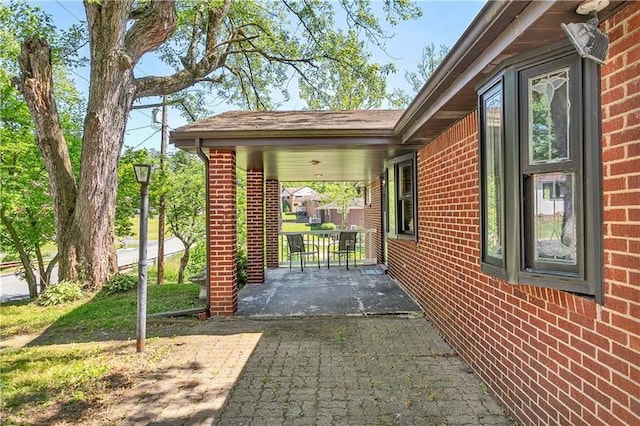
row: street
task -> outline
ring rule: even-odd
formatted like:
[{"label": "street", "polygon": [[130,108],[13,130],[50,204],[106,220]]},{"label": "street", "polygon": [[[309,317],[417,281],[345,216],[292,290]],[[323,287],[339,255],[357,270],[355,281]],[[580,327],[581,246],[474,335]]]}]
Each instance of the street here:
[{"label": "street", "polygon": [[[28,285],[25,281],[19,278],[13,273],[0,276],[0,302],[25,299],[29,297]],[[138,261],[138,248],[125,249],[117,250],[118,260],[118,266],[136,264]],[[172,237],[165,240],[165,257],[185,249],[182,243],[177,237]],[[158,246],[157,241],[150,241],[147,250],[147,256],[149,260],[157,259]],[[52,273],[52,282],[57,282],[57,266]]]}]

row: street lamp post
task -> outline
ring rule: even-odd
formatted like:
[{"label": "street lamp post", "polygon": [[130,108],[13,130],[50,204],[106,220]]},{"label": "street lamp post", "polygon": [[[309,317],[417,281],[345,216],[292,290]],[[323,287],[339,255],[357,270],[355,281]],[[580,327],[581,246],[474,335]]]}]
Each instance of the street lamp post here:
[{"label": "street lamp post", "polygon": [[147,285],[147,225],[148,203],[148,185],[151,179],[151,165],[145,164],[133,164],[136,179],[141,186],[140,215],[139,246],[138,275],[138,292],[137,315],[137,332],[136,351],[141,352],[144,350],[146,335]]}]

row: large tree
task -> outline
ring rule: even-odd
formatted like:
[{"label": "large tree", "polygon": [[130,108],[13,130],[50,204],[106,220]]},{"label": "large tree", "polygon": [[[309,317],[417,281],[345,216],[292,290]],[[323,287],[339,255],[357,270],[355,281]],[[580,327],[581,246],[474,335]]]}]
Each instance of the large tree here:
[{"label": "large tree", "polygon": [[[24,43],[20,57],[21,74],[19,86],[29,106],[36,125],[37,141],[49,174],[55,214],[61,278],[85,279],[90,287],[98,287],[117,270],[114,236],[117,164],[129,112],[137,99],[180,92],[198,83],[203,90],[220,94],[222,99],[255,109],[272,107],[271,95],[276,88],[286,93],[287,82],[295,75],[320,92],[321,88],[310,71],[319,67],[327,67],[339,70],[346,68],[357,74],[359,70],[351,65],[353,58],[360,59],[359,51],[332,43],[340,32],[334,21],[334,3],[327,1],[310,2],[231,0],[197,1],[105,1],[85,0],[90,53],[90,80],[88,106],[85,118],[79,180],[75,178],[61,128],[53,88],[49,44],[42,38],[30,38]],[[366,35],[370,41],[379,41],[385,35],[368,2],[340,2],[346,13],[347,25],[356,33]],[[136,76],[135,67],[144,55],[158,49],[162,57],[174,67],[174,74],[160,76]],[[390,23],[419,15],[419,11],[407,0],[386,0],[383,7]]]},{"label": "large tree", "polygon": [[[4,251],[15,254],[19,257],[31,297],[37,296],[37,285],[43,291],[49,282],[52,270],[56,263],[57,256],[54,251],[52,259],[46,259],[42,248],[55,238],[54,214],[50,195],[48,174],[35,142],[35,131],[28,107],[11,82],[9,77],[18,70],[17,59],[20,49],[20,39],[27,34],[35,34],[55,38],[56,32],[45,14],[25,3],[14,3],[8,6],[0,5],[0,178],[3,187],[0,193],[0,243]],[[55,49],[55,78],[60,108],[61,127],[69,144],[67,148],[73,164],[72,169],[77,172],[78,168],[81,137],[81,111],[83,102],[67,76],[68,72],[59,59],[63,55],[72,60],[62,49]]]}]

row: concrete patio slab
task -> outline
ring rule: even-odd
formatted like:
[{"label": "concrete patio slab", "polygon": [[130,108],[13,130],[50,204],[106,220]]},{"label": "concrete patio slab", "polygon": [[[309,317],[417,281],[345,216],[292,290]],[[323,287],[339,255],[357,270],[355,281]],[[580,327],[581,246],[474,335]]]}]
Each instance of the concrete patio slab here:
[{"label": "concrete patio slab", "polygon": [[264,284],[247,285],[239,293],[238,309],[237,316],[307,316],[330,315],[376,315],[395,314],[422,315],[420,307],[410,296],[376,265],[347,268],[343,267],[325,268],[320,269],[308,267],[303,272],[298,269],[279,268],[267,270]]}]

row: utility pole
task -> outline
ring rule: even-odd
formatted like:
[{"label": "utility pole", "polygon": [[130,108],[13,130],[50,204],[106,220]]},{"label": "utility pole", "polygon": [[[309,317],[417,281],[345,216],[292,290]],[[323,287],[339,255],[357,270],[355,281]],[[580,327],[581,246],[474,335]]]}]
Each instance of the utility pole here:
[{"label": "utility pole", "polygon": [[[165,200],[164,191],[162,191],[159,199],[158,230],[158,247],[157,270],[157,284],[163,284],[164,280],[164,252],[165,230]],[[168,129],[167,108],[166,97],[163,95],[162,104],[161,140],[160,159],[160,171],[162,176],[164,176],[164,171],[167,151]]]}]

